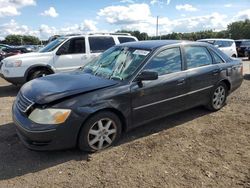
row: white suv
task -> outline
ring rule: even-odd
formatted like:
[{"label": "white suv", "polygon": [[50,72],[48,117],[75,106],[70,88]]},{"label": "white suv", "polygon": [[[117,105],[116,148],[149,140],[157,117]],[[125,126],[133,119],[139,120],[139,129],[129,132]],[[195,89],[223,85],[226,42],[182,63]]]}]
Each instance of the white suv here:
[{"label": "white suv", "polygon": [[136,37],[131,36],[127,34],[89,34],[87,35],[63,36],[51,42],[43,48],[38,52],[24,54],[12,56],[5,59],[0,62],[0,76],[6,80],[14,84],[22,84],[30,80],[46,75],[55,73],[60,72],[68,71],[76,69],[89,62],[95,57],[96,57],[109,48],[117,44],[127,42],[138,41]]},{"label": "white suv", "polygon": [[201,42],[206,42],[211,44],[215,46],[223,52],[230,57],[236,57],[238,56],[237,53],[235,41],[231,39],[220,39],[216,38],[218,39],[205,39],[197,40]]}]

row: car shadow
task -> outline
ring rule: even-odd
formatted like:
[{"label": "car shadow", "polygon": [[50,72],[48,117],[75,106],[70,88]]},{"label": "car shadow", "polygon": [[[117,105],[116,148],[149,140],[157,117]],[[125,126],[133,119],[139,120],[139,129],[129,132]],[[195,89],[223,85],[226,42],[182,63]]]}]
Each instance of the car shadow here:
[{"label": "car shadow", "polygon": [[[71,160],[80,161],[88,161],[90,155],[86,153],[81,152],[76,149],[60,151],[40,152],[36,151],[32,151],[24,147],[17,136],[15,131],[15,127],[13,123],[4,125],[0,125],[0,180],[4,180],[31,173],[37,172],[66,162]],[[117,145],[121,145],[146,136],[177,126],[192,120],[199,117],[209,114],[210,112],[201,107],[199,107],[160,119],[144,125],[133,130],[125,134]]]},{"label": "car shadow", "polygon": [[211,113],[211,111],[209,111],[203,107],[198,107],[192,109],[175,114],[156,120],[139,127],[130,131],[126,134],[124,134],[123,138],[120,142],[120,144],[126,143],[150,135],[161,132],[162,131],[173,127],[178,126],[197,118]]},{"label": "car shadow", "polygon": [[0,86],[0,97],[11,97],[16,96],[19,90],[20,90],[20,86],[10,85],[3,85],[5,86]]},{"label": "car shadow", "polygon": [[244,77],[245,80],[250,80],[250,74],[245,74]]}]

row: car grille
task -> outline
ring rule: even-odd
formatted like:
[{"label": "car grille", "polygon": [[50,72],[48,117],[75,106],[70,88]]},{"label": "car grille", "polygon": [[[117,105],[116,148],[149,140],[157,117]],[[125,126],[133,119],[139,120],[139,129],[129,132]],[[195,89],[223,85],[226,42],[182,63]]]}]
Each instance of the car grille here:
[{"label": "car grille", "polygon": [[26,112],[31,108],[34,103],[35,102],[33,102],[24,96],[20,93],[19,93],[16,100],[17,100],[16,103],[19,110],[25,113]]}]

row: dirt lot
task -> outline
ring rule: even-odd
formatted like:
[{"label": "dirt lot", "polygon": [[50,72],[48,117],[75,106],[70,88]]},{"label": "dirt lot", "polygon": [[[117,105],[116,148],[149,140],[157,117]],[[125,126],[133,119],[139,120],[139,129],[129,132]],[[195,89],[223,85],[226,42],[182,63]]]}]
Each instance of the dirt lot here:
[{"label": "dirt lot", "polygon": [[95,154],[87,155],[76,150],[72,150],[52,152],[37,152],[26,149],[20,142],[15,133],[15,129],[11,119],[11,106],[14,99],[19,88],[15,87],[0,79],[0,187],[114,187],[234,187],[250,187],[250,73],[249,69],[250,63],[245,61],[245,79],[241,87],[228,98],[228,105],[218,112],[212,113],[201,107],[177,114],[151,123],[126,134],[117,146]]}]

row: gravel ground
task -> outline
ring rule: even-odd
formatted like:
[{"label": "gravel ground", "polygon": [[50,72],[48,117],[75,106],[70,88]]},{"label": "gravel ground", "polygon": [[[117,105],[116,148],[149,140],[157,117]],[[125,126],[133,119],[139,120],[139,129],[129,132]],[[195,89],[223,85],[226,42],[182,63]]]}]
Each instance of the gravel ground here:
[{"label": "gravel ground", "polygon": [[201,107],[193,109],[155,121],[134,130],[124,135],[118,146],[90,155],[82,153],[75,149],[63,151],[49,152],[37,152],[26,149],[18,139],[11,118],[11,106],[19,89],[0,79],[0,187],[116,187],[227,187],[250,187],[250,68],[250,62],[244,61],[245,78],[241,87],[228,98],[228,103],[222,110],[212,113]]}]

